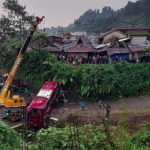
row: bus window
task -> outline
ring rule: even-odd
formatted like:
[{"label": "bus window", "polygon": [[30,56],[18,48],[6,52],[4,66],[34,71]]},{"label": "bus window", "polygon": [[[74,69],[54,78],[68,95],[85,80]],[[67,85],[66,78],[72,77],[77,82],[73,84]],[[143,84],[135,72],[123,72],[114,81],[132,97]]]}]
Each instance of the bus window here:
[{"label": "bus window", "polygon": [[30,112],[30,114],[33,114],[38,115],[42,112],[38,109],[32,109]]}]

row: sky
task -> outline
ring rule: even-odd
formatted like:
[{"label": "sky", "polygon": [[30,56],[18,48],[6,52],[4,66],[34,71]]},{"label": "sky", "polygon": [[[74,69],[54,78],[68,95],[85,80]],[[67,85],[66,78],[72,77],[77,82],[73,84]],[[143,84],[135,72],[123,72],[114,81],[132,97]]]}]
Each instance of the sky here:
[{"label": "sky", "polygon": [[[55,26],[53,27],[61,26],[65,27],[74,22],[75,19],[77,19],[84,13],[91,8],[92,10],[99,9],[101,13],[101,11],[104,6],[109,6],[113,9],[116,10],[122,8],[126,6],[129,0],[22,0],[18,0],[18,3],[23,6],[26,6],[26,10],[30,15],[33,14],[40,17],[43,16],[45,16],[45,22],[44,27],[48,27]],[[2,3],[6,0],[0,0],[0,16],[4,13],[2,9]],[[131,2],[135,2],[138,0],[130,0]]]}]

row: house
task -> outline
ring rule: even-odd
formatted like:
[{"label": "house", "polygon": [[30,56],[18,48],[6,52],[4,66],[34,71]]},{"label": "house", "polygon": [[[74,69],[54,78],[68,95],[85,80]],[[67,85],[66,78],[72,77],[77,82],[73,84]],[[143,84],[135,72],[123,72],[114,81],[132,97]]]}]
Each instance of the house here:
[{"label": "house", "polygon": [[[96,37],[95,42],[97,42],[97,44],[104,44],[109,42],[108,40],[111,36],[116,37],[119,39],[126,38],[124,37],[122,37],[122,34],[127,35],[125,36],[127,37],[132,34],[132,35],[136,33],[136,36],[139,35],[140,32],[140,37],[143,33],[143,35],[147,35],[147,39],[150,40],[150,27],[115,27],[117,28],[112,28],[112,29],[104,33],[101,33],[100,36]],[[139,31],[139,33],[136,32]],[[120,32],[121,34],[121,35],[119,34]]]},{"label": "house", "polygon": [[147,43],[148,38],[149,34],[147,30],[130,30],[128,31],[127,32],[127,36],[130,37],[131,41],[130,45],[135,46],[142,45],[146,45]]},{"label": "house", "polygon": [[68,54],[68,56],[77,55],[82,56],[86,56],[87,57],[92,55],[97,52],[97,50],[83,42],[84,41],[80,38],[79,38],[76,43],[73,44],[64,48],[64,52]]},{"label": "house", "polygon": [[48,46],[50,47],[45,47],[44,49],[49,52],[55,55],[56,56],[61,53],[63,52],[61,48],[57,47],[52,47]]},{"label": "house", "polygon": [[52,46],[53,44],[54,43],[56,42],[62,44],[63,42],[63,38],[61,36],[51,35],[52,36],[47,36]]},{"label": "house", "polygon": [[97,44],[105,44],[111,42],[112,38],[123,39],[123,38],[127,38],[127,35],[124,33],[118,30],[113,30],[109,31],[105,33],[102,34],[96,38],[97,40]]},{"label": "house", "polygon": [[65,33],[63,36],[64,39],[69,39],[74,36],[69,33]]},{"label": "house", "polygon": [[[102,34],[99,36],[95,38],[95,42],[100,45],[95,46],[96,50],[97,48],[99,52],[105,51],[103,50],[107,51],[107,54],[111,57],[117,56],[117,57],[121,56],[125,57],[130,56],[129,57],[141,55],[146,55],[147,53],[147,49],[149,48],[150,44],[149,45],[150,35],[150,27],[116,27],[118,28],[114,28],[107,32]],[[126,53],[126,56],[125,55]]]},{"label": "house", "polygon": [[75,32],[72,32],[70,33],[74,38],[79,39],[79,38],[83,38],[87,37],[87,32],[85,31],[79,31]]},{"label": "house", "polygon": [[122,56],[125,60],[130,55],[131,51],[126,45],[128,45],[127,43],[131,42],[130,41],[130,39],[128,38],[120,39],[120,40],[114,37],[113,37],[109,43],[105,44],[101,44],[95,47],[97,50],[99,55],[101,55],[102,52],[102,54],[104,53],[110,58],[108,59],[112,58],[116,58],[116,56],[119,60]]}]

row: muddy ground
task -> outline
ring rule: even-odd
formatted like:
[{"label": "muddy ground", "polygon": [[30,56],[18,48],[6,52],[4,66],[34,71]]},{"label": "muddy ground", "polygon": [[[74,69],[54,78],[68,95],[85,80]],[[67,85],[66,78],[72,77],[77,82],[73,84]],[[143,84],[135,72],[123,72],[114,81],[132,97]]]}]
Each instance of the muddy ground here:
[{"label": "muddy ground", "polygon": [[[126,127],[128,127],[130,131],[131,134],[137,131],[141,128],[145,126],[149,121],[150,123],[150,98],[148,97],[138,97],[134,98],[125,98],[124,97],[123,102],[117,101],[104,101],[105,107],[107,104],[111,105],[110,120],[113,125],[117,125],[119,123],[123,124],[126,120]],[[55,106],[51,115],[53,117],[55,117],[59,119],[59,120],[63,120],[67,118],[68,115],[73,114],[79,116],[79,120],[83,123],[86,124],[90,123],[95,124],[100,124],[103,120],[106,114],[106,109],[102,107],[101,109],[99,108],[98,103],[99,102],[91,103],[86,103],[86,110],[84,111],[81,110],[81,106],[80,104],[72,103],[68,103],[66,107],[63,102],[62,104],[62,102]],[[125,116],[127,117],[123,117],[123,114],[127,115]]]}]

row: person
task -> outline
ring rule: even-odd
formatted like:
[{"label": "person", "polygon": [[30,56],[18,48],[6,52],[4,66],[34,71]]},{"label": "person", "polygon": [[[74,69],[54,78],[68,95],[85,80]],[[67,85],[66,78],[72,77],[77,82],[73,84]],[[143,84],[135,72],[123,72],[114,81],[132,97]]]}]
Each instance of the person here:
[{"label": "person", "polygon": [[67,105],[68,100],[66,99],[64,99],[64,106],[68,106]]},{"label": "person", "polygon": [[100,99],[99,103],[99,107],[101,110],[102,105],[102,101]]},{"label": "person", "polygon": [[25,88],[25,94],[28,94],[28,90],[29,89]]},{"label": "person", "polygon": [[8,111],[7,113],[6,111],[6,117],[10,116],[9,115]]},{"label": "person", "polygon": [[85,111],[85,102],[83,102],[81,103],[82,109],[82,111]]},{"label": "person", "polygon": [[31,94],[29,92],[28,95],[29,102],[31,102]]}]

